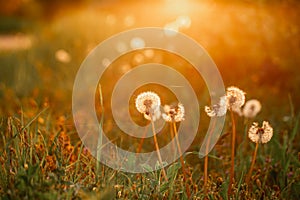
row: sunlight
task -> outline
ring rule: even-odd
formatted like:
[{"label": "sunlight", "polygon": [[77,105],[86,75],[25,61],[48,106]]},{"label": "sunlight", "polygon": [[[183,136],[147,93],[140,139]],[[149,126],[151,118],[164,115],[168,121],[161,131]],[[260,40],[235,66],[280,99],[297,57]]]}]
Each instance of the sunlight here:
[{"label": "sunlight", "polygon": [[193,6],[193,2],[190,0],[166,0],[165,3],[165,7],[169,10],[176,13],[187,13],[192,10]]}]

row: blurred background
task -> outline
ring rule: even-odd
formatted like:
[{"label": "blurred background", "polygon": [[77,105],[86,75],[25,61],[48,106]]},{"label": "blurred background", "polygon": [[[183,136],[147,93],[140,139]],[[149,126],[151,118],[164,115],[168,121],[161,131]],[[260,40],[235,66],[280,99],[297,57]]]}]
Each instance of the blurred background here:
[{"label": "blurred background", "polygon": [[[40,107],[46,104],[52,106],[56,112],[71,113],[71,98],[73,83],[76,73],[84,59],[93,48],[102,41],[115,34],[129,29],[141,27],[159,27],[172,29],[183,33],[194,39],[206,49],[218,67],[224,80],[226,86],[236,85],[247,92],[247,98],[258,98],[263,104],[263,116],[271,116],[275,119],[283,120],[284,116],[289,116],[291,112],[299,111],[300,55],[300,2],[291,0],[259,0],[251,1],[247,0],[235,1],[209,0],[144,0],[140,1],[128,0],[28,0],[0,0],[0,111],[1,115],[12,115],[23,106],[25,102],[34,107]],[[205,99],[204,105],[209,103],[209,99]]]}]

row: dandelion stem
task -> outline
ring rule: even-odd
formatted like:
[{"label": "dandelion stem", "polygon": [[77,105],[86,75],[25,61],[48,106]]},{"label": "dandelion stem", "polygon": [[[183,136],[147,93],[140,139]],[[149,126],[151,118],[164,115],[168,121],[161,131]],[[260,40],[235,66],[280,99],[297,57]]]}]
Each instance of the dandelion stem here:
[{"label": "dandelion stem", "polygon": [[[159,149],[158,143],[157,141],[155,128],[153,120],[151,120],[153,134],[154,142],[156,150],[158,156],[159,162],[162,168],[162,173],[165,180],[168,181],[168,180],[165,170],[163,166],[163,164]],[[152,119],[152,116],[151,117]]]},{"label": "dandelion stem", "polygon": [[185,166],[183,156],[182,158],[182,153],[179,141],[178,136],[176,125],[176,123],[174,122],[172,122],[173,126],[174,134],[175,134],[175,138],[179,153],[180,157],[181,167],[182,165],[183,177],[186,189],[186,194],[187,192],[188,199],[190,199],[190,195],[191,197],[189,186],[187,182],[187,178]]},{"label": "dandelion stem", "polygon": [[234,114],[232,110],[230,109],[232,124],[232,139],[231,144],[232,142],[231,147],[232,145],[231,152],[231,163],[230,176],[228,190],[227,195],[228,193],[228,198],[231,194],[232,186],[234,178],[234,166],[235,150],[236,133],[236,128],[235,123]]},{"label": "dandelion stem", "polygon": [[255,148],[254,154],[253,154],[251,166],[248,174],[246,178],[246,184],[248,185],[251,178],[252,173],[256,159],[258,148],[259,144],[257,141]]},{"label": "dandelion stem", "polygon": [[98,88],[99,94],[99,98],[101,109],[101,117],[99,125],[99,134],[97,140],[97,146],[96,159],[97,157],[96,164],[96,182],[98,182],[98,177],[100,173],[100,166],[101,154],[103,138],[102,137],[103,131],[104,113],[104,109],[103,98],[101,85],[99,84]]},{"label": "dandelion stem", "polygon": [[[178,153],[174,150],[176,149],[175,145],[175,141],[174,143],[173,139],[175,136],[174,135],[173,126],[173,122],[171,122],[170,125],[170,131],[172,142],[172,150],[174,153],[174,157],[178,156],[177,155],[176,153]],[[177,141],[176,137],[175,140]]]},{"label": "dandelion stem", "polygon": [[148,130],[148,126],[147,126],[144,131],[143,136],[144,137],[142,137],[137,150],[137,154],[135,155],[138,155],[141,151],[144,141],[144,140],[146,136],[146,134]]},{"label": "dandelion stem", "polygon": [[207,188],[208,174],[208,155],[206,155],[204,159],[204,192],[206,196],[207,194]]},{"label": "dandelion stem", "polygon": [[205,154],[206,155],[204,159],[204,192],[206,196],[207,194],[207,190],[208,174],[208,155],[210,143],[212,131],[214,130],[216,120],[213,121],[213,126],[211,127],[214,127],[210,130],[213,130],[209,132],[207,141],[206,145],[206,149]]}]

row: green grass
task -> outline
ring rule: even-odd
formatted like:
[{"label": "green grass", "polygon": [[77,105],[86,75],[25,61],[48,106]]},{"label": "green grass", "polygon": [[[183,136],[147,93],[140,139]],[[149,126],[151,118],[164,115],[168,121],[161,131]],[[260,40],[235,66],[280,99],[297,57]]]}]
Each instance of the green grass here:
[{"label": "green grass", "polygon": [[[0,184],[2,199],[103,199],[111,198],[122,199],[186,199],[185,188],[180,162],[176,162],[167,167],[168,183],[162,179],[160,170],[153,172],[141,174],[132,174],[113,170],[97,162],[86,150],[80,142],[73,143],[70,138],[74,133],[74,128],[66,128],[65,124],[61,124],[52,118],[49,109],[45,109],[29,119],[22,114],[20,117],[1,118],[1,128],[0,133],[2,137],[0,152],[1,157]],[[243,151],[237,151],[236,166],[236,179],[233,196],[237,199],[265,198],[270,199],[295,199],[299,198],[300,165],[297,148],[294,140],[298,129],[299,117],[293,119],[290,130],[286,130],[283,136],[279,135],[275,128],[275,135],[269,144],[265,144],[259,149],[258,157],[249,186],[244,183],[244,176],[248,171],[253,145],[250,144],[245,156],[239,156]],[[208,199],[226,198],[228,175],[219,167],[223,164],[229,167],[225,158],[220,158],[219,153],[215,152],[211,159],[209,171],[209,186]],[[202,162],[195,166],[188,163],[192,173],[189,181],[193,198],[204,199],[202,172]],[[42,118],[47,119],[42,124]]]}]

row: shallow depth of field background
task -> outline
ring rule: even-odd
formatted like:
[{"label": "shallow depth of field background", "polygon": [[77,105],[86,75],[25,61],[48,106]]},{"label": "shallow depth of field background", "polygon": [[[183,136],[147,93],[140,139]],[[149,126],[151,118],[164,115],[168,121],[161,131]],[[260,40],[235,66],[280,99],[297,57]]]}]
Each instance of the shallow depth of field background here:
[{"label": "shallow depth of field background", "polygon": [[[102,41],[115,34],[132,28],[149,27],[176,28],[195,40],[205,48],[216,64],[223,78],[225,86],[235,85],[246,91],[248,99],[253,98],[259,99],[263,105],[262,113],[257,118],[272,120],[278,124],[285,124],[289,116],[298,112],[300,99],[299,90],[300,76],[297,75],[300,69],[300,40],[299,33],[300,25],[298,21],[300,5],[297,1],[234,1],[230,3],[223,1],[152,1],[63,1],[15,0],[1,4],[0,33],[0,93],[1,99],[0,113],[5,116],[12,115],[22,109],[26,111],[27,107],[24,103],[35,104],[37,110],[46,102],[55,113],[71,117],[71,98],[73,83],[77,71],[87,54]],[[173,66],[180,65],[177,69],[190,78],[190,69],[182,60],[158,52],[152,59],[147,59],[145,55],[141,58],[133,54],[119,60],[108,71],[103,83],[104,96],[109,97],[111,89],[120,76],[133,67],[148,61],[163,63]],[[196,77],[192,85],[198,88],[199,103],[202,108],[209,103],[206,87],[200,77]],[[31,108],[30,114],[36,114]]]},{"label": "shallow depth of field background", "polygon": [[[8,1],[0,0],[0,116],[4,118],[10,116],[20,117],[22,112],[25,118],[32,118],[45,107],[49,107],[48,111],[55,118],[65,117],[65,125],[70,132],[74,141],[78,140],[72,119],[71,100],[73,82],[80,65],[89,52],[102,41],[120,32],[134,28],[151,27],[179,27],[178,31],[187,35],[195,40],[204,47],[216,64],[223,78],[225,86],[234,85],[244,90],[247,94],[247,99],[256,98],[262,102],[262,112],[257,116],[256,121],[268,120],[274,126],[274,134],[281,141],[293,118],[299,113],[300,105],[300,36],[300,2],[291,0],[286,1],[274,0],[237,1],[207,0],[203,1],[189,0],[148,0],[138,1],[130,0],[126,1],[116,0],[107,1],[87,0],[66,1],[52,0],[12,0]],[[105,99],[110,93],[104,89],[111,87],[123,72],[143,62],[145,58],[141,59],[133,54],[124,59],[117,62],[107,73],[107,77],[102,82]],[[205,84],[201,83],[194,82],[193,85],[198,92],[203,126],[190,149],[197,151],[210,119],[204,114],[203,109],[210,101]],[[103,129],[108,130],[117,143],[125,148],[132,143],[122,143],[108,113]],[[160,62],[176,65],[180,59],[159,52],[153,56]],[[300,151],[298,133],[294,142],[295,152]],[[195,156],[189,161],[192,165],[203,162]],[[179,69],[188,76],[191,72],[188,67]],[[224,132],[230,131],[230,126],[226,125]],[[239,130],[243,130],[243,126],[239,126]]]},{"label": "shallow depth of field background", "polygon": [[[1,2],[0,17],[1,91],[11,88],[18,97],[27,97],[44,93],[43,97],[58,99],[62,98],[67,101],[63,107],[68,108],[73,81],[77,70],[83,60],[94,47],[102,41],[115,34],[132,28],[152,26],[157,27],[164,27],[175,22],[178,17],[186,19],[179,30],[194,39],[206,49],[217,65],[223,77],[225,85],[238,85],[253,97],[257,97],[262,101],[271,100],[263,110],[269,114],[276,112],[282,116],[288,114],[288,110],[281,109],[288,105],[288,94],[290,94],[297,109],[300,107],[295,103],[300,101],[298,93],[300,54],[299,24],[298,20],[300,5],[295,1],[235,1],[228,3],[224,1],[167,1],[90,1],[86,0],[68,1],[15,0]],[[70,62],[63,63],[55,58],[55,53],[62,48],[70,55]],[[8,96],[1,92],[2,99]],[[281,108],[274,111],[273,107]],[[7,109],[1,108],[2,113]]]}]

